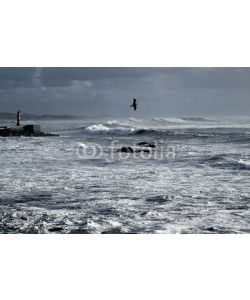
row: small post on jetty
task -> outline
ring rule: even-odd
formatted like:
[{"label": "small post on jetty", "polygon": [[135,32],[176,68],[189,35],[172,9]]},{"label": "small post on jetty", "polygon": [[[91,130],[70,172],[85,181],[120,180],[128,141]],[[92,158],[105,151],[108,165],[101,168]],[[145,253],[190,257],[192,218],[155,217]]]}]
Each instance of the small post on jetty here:
[{"label": "small post on jetty", "polygon": [[20,115],[21,113],[18,109],[17,114],[17,125],[15,126],[20,126]]}]

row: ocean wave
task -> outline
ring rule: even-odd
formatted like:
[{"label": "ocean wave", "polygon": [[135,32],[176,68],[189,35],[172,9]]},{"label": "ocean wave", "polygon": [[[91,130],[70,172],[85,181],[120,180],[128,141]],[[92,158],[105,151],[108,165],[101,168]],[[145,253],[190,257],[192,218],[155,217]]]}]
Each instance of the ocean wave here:
[{"label": "ocean wave", "polygon": [[83,130],[86,132],[94,134],[115,134],[130,134],[134,132],[135,130],[135,128],[123,127],[122,126],[116,127],[109,127],[102,124],[94,124],[89,126],[88,126]]},{"label": "ocean wave", "polygon": [[138,123],[140,122],[153,124],[157,123],[162,124],[162,123],[171,124],[182,124],[194,122],[217,122],[217,121],[204,118],[200,117],[184,118],[186,117],[181,118],[177,117],[165,117],[167,118],[161,117],[157,117],[159,118],[153,118],[139,119],[131,118],[127,121],[131,122]]},{"label": "ocean wave", "polygon": [[208,161],[211,162],[215,162],[224,160],[226,158],[222,155],[215,155],[213,156],[208,158]]},{"label": "ocean wave", "polygon": [[237,161],[227,161],[223,163],[220,165],[219,165],[221,168],[235,170],[250,170],[250,162],[242,161],[243,160],[239,160]]},{"label": "ocean wave", "polygon": [[148,124],[152,124],[156,125],[157,123],[162,124],[174,124],[185,123],[185,121],[180,118],[164,118],[160,117],[162,118],[151,118],[139,119],[131,118],[127,120],[130,122]]},{"label": "ocean wave", "polygon": [[216,121],[200,117],[184,117],[180,118],[176,117],[169,117],[167,118],[157,118],[149,119],[149,121],[151,120],[155,122],[162,122],[178,124],[179,123],[202,122],[214,122]]},{"label": "ocean wave", "polygon": [[132,122],[140,122],[140,120],[133,118],[129,118],[129,121]]},{"label": "ocean wave", "polygon": [[88,126],[75,129],[75,130],[83,132],[83,133],[96,134],[131,135],[141,135],[158,137],[165,138],[173,138],[179,140],[196,139],[200,139],[202,140],[211,138],[212,140],[216,138],[218,139],[225,138],[223,134],[217,134],[206,132],[197,132],[196,130],[192,131],[188,130],[172,130],[165,128],[155,128],[134,126],[134,127],[125,124],[120,122],[118,126],[114,121],[110,122],[96,124],[92,124]]},{"label": "ocean wave", "polygon": [[[134,123],[135,118],[131,123],[128,119],[124,120],[110,120],[100,121],[100,123],[73,123],[73,125],[79,125],[74,128],[63,129],[62,131],[69,132],[75,135],[83,134],[104,135],[102,134],[111,135],[127,136],[130,135],[140,135],[173,140],[208,140],[213,143],[217,142],[222,143],[228,142],[233,143],[242,143],[246,144],[250,142],[250,133],[245,131],[240,134],[226,128],[217,127],[215,128],[200,128],[199,126],[190,128],[185,126],[177,127],[168,126],[169,119],[156,118],[153,125],[153,119],[145,119],[142,121]],[[165,125],[158,122],[167,122]],[[172,123],[175,120],[171,119]]]},{"label": "ocean wave", "polygon": [[215,155],[209,158],[208,158],[207,162],[208,161],[212,167],[215,167],[223,169],[236,170],[250,170],[250,161],[248,160],[238,159],[233,157],[229,157],[231,156],[227,154],[223,155]]},{"label": "ocean wave", "polygon": [[160,195],[156,196],[153,196],[146,199],[147,202],[162,203],[170,201],[174,200],[173,199],[173,197],[166,195]]},{"label": "ocean wave", "polygon": [[200,117],[191,117],[189,118],[181,118],[181,120],[191,122],[218,122],[218,119],[217,121],[204,118]]},{"label": "ocean wave", "polygon": [[175,118],[171,117],[173,118],[159,118],[159,121],[162,122],[177,124],[180,123],[185,123],[185,121],[183,119],[179,118]]},{"label": "ocean wave", "polygon": [[120,122],[116,120],[112,120],[108,121],[104,124],[107,125],[121,125],[121,122]]},{"label": "ocean wave", "polygon": [[250,161],[246,161],[241,159],[237,162],[245,169],[250,170]]},{"label": "ocean wave", "polygon": [[245,135],[239,138],[238,136],[234,139],[230,142],[232,142],[237,144],[239,143],[243,144],[247,144],[250,143],[250,137],[249,137]]},{"label": "ocean wave", "polygon": [[161,133],[159,131],[151,129],[139,129],[135,131],[134,134],[148,134],[157,133]]},{"label": "ocean wave", "polygon": [[181,140],[186,139],[184,140],[191,139],[206,139],[214,137],[210,134],[206,133],[202,133],[189,131],[179,130],[160,129],[156,129],[140,128],[142,129],[138,129],[132,134],[145,135],[153,135],[157,137],[163,137],[161,138],[171,137],[177,140]]}]

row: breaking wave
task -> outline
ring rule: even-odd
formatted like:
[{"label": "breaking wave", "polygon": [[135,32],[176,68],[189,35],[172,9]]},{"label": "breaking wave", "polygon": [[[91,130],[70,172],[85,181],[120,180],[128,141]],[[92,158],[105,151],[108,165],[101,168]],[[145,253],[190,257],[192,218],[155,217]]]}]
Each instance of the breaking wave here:
[{"label": "breaking wave", "polygon": [[164,138],[180,140],[198,139],[199,140],[210,140],[213,142],[218,142],[222,143],[224,142],[237,143],[241,142],[246,144],[250,142],[250,138],[247,132],[240,135],[230,131],[219,128],[209,129],[185,128],[168,128],[165,126],[153,126],[151,127],[146,124],[133,124],[134,126],[125,122],[119,122],[114,120],[112,121],[108,121],[104,123],[91,124],[87,126],[73,129],[77,131],[82,134],[92,134],[96,135],[100,134],[125,136],[128,135],[133,135],[148,136],[158,138]]},{"label": "breaking wave", "polygon": [[122,126],[116,127],[109,127],[105,125],[101,124],[96,124],[88,126],[83,130],[86,132],[94,134],[116,134],[120,135],[125,134],[130,134],[134,132],[135,130],[135,128],[123,127]]},{"label": "breaking wave", "polygon": [[[247,145],[250,141],[250,133],[247,127],[239,135],[239,132],[226,127],[218,126],[214,124],[210,127],[205,124],[204,128],[199,122],[197,126],[189,125],[186,126],[187,122],[194,123],[196,122],[209,121],[201,118],[189,118],[190,121],[183,120],[176,118],[170,118],[166,119],[162,118],[150,119],[134,119],[130,119],[112,120],[104,120],[91,123],[87,122],[77,123],[75,128],[69,128],[64,130],[69,134],[76,135],[96,135],[127,136],[131,135],[154,138],[159,138],[171,140],[208,140],[214,143],[223,143],[227,142],[234,143],[243,143]],[[171,126],[175,122],[180,122],[175,126]]]}]

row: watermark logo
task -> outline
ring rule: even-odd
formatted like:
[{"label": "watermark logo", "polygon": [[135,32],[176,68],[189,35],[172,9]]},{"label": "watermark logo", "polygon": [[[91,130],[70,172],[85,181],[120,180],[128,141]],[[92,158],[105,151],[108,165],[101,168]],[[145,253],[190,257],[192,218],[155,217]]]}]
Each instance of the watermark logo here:
[{"label": "watermark logo", "polygon": [[153,143],[140,146],[138,144],[134,144],[131,146],[122,146],[120,141],[113,140],[110,145],[105,147],[97,143],[85,143],[87,144],[80,143],[76,148],[75,153],[79,159],[103,159],[104,157],[113,160],[119,159],[124,160],[133,158],[137,159],[141,159],[148,160],[146,159],[162,160],[166,159],[171,160],[175,160],[177,156],[178,151],[180,151],[182,147],[178,145],[171,146],[167,146],[163,141],[156,141]]},{"label": "watermark logo", "polygon": [[85,159],[102,159],[104,154],[103,147],[100,145],[96,143],[91,143],[85,144],[81,143],[77,146],[76,151],[76,156],[77,154],[78,158]]}]

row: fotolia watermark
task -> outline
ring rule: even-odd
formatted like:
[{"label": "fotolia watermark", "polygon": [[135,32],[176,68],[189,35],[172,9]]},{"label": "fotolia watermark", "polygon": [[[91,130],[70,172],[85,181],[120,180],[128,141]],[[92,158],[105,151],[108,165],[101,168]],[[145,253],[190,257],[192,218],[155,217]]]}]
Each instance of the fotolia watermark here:
[{"label": "fotolia watermark", "polygon": [[183,146],[179,145],[168,146],[163,141],[159,140],[149,144],[145,143],[134,144],[131,146],[122,146],[120,141],[113,140],[110,144],[110,146],[105,146],[95,143],[85,143],[87,144],[80,143],[76,148],[76,154],[79,159],[100,159],[107,158],[113,160],[118,159],[122,159],[124,160],[133,158],[138,159],[150,159],[161,160],[165,159],[172,160],[176,159],[178,152],[182,150]]}]

